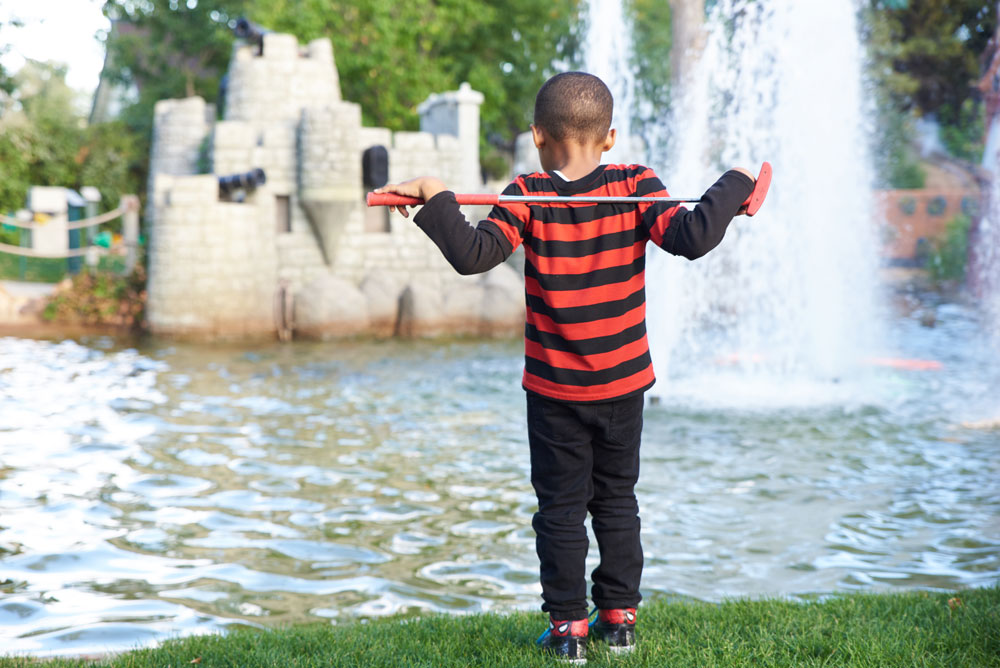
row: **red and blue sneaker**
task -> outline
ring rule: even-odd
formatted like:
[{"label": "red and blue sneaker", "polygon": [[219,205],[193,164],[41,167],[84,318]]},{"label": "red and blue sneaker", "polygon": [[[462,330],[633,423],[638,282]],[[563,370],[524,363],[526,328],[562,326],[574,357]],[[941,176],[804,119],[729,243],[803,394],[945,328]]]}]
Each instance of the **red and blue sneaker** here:
[{"label": "red and blue sneaker", "polygon": [[631,607],[626,609],[615,609],[599,610],[597,619],[592,628],[595,636],[606,643],[611,651],[615,653],[626,653],[632,651],[636,645],[635,632],[636,609]]},{"label": "red and blue sneaker", "polygon": [[556,659],[565,663],[580,665],[586,664],[586,645],[588,637],[589,625],[587,618],[575,620],[557,620],[550,617],[549,628],[540,636],[536,642],[542,649],[555,655]]}]

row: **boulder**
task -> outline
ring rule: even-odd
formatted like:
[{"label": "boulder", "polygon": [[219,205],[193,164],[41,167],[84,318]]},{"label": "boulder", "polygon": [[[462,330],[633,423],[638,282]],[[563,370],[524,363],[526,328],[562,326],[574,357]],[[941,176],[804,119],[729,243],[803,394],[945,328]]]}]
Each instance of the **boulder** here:
[{"label": "boulder", "polygon": [[436,286],[430,286],[423,282],[416,280],[408,284],[401,294],[399,302],[399,318],[397,328],[397,335],[404,337],[419,337],[438,336],[448,333],[444,317],[444,298],[440,289]]},{"label": "boulder", "polygon": [[449,335],[508,336],[520,333],[524,325],[523,283],[515,270],[504,264],[487,273],[473,278],[456,277],[442,286],[415,280],[408,285],[401,296],[397,334],[407,337],[427,337]]},{"label": "boulder", "polygon": [[0,325],[34,325],[38,324],[47,299],[46,297],[34,297],[16,294],[12,294],[0,286]]},{"label": "boulder", "polygon": [[366,299],[370,325],[371,333],[377,336],[386,337],[392,336],[396,331],[399,318],[401,288],[398,282],[383,273],[374,272],[367,275],[362,281],[359,287]]},{"label": "boulder", "polygon": [[481,313],[480,334],[488,336],[508,336],[517,334],[523,331],[525,318],[524,286],[522,280],[515,270],[506,264],[502,264],[483,276],[483,298],[481,304]]},{"label": "boulder", "polygon": [[305,286],[296,293],[294,304],[294,321],[295,333],[297,337],[325,340],[368,333],[370,326],[367,297],[353,283],[330,274],[321,276]]}]

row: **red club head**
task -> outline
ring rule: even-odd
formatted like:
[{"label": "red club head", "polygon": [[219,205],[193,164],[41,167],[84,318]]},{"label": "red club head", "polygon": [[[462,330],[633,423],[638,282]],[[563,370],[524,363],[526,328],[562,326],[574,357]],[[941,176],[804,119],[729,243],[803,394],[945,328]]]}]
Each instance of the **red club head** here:
[{"label": "red club head", "polygon": [[744,203],[746,210],[746,215],[751,216],[755,215],[763,203],[767,194],[771,182],[772,172],[772,168],[770,163],[765,161],[762,165],[753,190],[749,197]]}]

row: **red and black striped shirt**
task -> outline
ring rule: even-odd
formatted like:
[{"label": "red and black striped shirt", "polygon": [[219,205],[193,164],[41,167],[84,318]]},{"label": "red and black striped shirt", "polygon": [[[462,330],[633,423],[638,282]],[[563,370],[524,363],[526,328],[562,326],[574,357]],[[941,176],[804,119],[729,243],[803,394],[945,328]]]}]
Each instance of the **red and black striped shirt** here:
[{"label": "red and black striped shirt", "polygon": [[[752,180],[737,171],[728,171],[703,196],[693,210],[661,204],[501,204],[493,208],[488,217],[473,229],[463,217],[452,193],[445,191],[430,199],[414,219],[461,274],[484,272],[506,259],[522,242],[525,247],[525,279],[526,311],[524,389],[550,398],[573,402],[595,402],[616,399],[648,389],[655,382],[645,329],[645,253],[648,240],[671,253],[695,259],[719,244],[731,219],[752,190]],[[569,183],[553,172],[518,176],[504,191],[504,195],[573,196],[668,196],[664,186],[651,169],[638,165],[602,165],[586,176]]]}]

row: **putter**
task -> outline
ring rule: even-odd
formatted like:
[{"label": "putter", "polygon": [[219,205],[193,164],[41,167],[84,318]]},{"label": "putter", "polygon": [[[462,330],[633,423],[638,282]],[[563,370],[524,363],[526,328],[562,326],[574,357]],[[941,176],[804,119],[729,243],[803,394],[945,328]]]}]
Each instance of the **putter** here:
[{"label": "putter", "polygon": [[[494,205],[505,203],[554,204],[563,203],[654,203],[677,204],[698,202],[701,198],[653,197],[643,197],[639,196],[627,197],[601,196],[596,197],[578,196],[527,196],[484,194],[456,194],[456,199],[459,205]],[[771,182],[772,169],[769,162],[763,162],[752,192],[742,205],[747,216],[753,216],[758,212],[764,201]],[[367,206],[414,206],[424,204],[424,199],[388,193],[368,193],[366,198]]]}]

